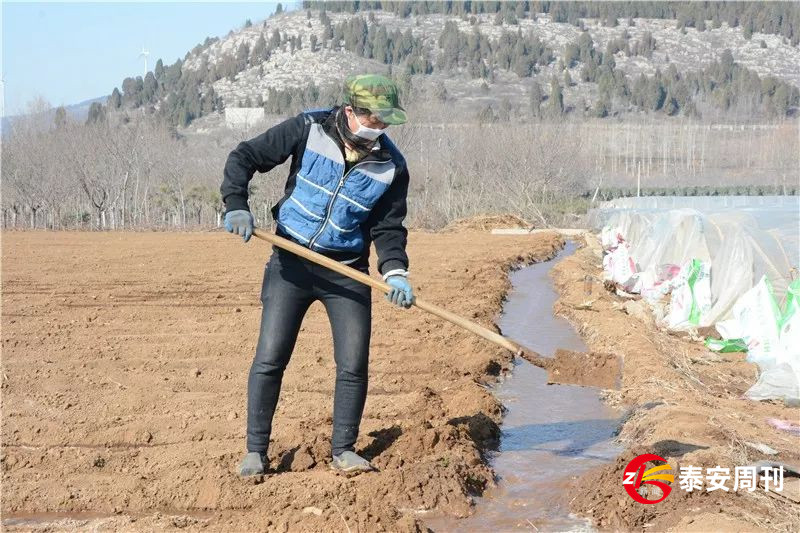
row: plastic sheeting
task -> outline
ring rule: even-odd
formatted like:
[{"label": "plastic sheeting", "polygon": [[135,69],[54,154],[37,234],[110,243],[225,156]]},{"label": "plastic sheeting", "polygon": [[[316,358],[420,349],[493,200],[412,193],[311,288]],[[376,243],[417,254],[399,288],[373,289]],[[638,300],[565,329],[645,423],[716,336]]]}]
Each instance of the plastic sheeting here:
[{"label": "plastic sheeting", "polygon": [[[590,221],[596,229],[606,228],[605,234],[621,237],[627,245],[627,251],[636,268],[637,278],[657,277],[656,273],[667,265],[680,266],[695,258],[711,264],[711,307],[699,326],[711,325],[728,316],[736,299],[753,286],[763,276],[767,277],[779,302],[784,299],[792,271],[800,262],[800,197],[649,197],[645,198],[627,198],[605,203],[590,213]],[[614,280],[633,289],[630,280]],[[673,208],[678,205],[690,207]]]},{"label": "plastic sheeting", "polygon": [[[759,383],[747,394],[754,399],[783,398],[800,399],[800,358],[799,319],[795,316],[792,327],[782,314],[783,302],[797,304],[786,292],[800,262],[800,197],[663,197],[627,198],[605,203],[590,213],[590,220],[595,229],[601,229],[601,240],[607,253],[604,263],[606,275],[629,291],[639,293],[656,307],[665,294],[672,293],[670,308],[656,313],[664,317],[662,324],[674,330],[717,324],[724,338],[739,338],[744,331],[732,332],[733,325],[746,332],[750,359],[758,363],[762,371]],[[774,335],[752,330],[752,317],[773,317],[773,323]],[[761,342],[770,342],[773,348],[763,352]],[[736,320],[743,316],[750,316],[742,326]]]}]

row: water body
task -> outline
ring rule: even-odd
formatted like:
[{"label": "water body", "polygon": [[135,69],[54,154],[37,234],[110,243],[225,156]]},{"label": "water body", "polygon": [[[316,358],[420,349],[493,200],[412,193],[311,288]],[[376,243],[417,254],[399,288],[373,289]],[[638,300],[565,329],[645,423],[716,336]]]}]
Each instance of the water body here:
[{"label": "water body", "polygon": [[[598,388],[546,384],[546,371],[518,359],[511,373],[492,390],[507,409],[503,422],[500,446],[490,461],[498,477],[497,487],[487,490],[476,502],[475,514],[465,519],[429,518],[425,523],[436,531],[591,531],[589,522],[569,513],[570,482],[588,470],[613,460],[621,450],[613,441],[620,414],[600,401]],[[552,309],[557,296],[548,273],[555,263],[574,252],[576,245],[569,243],[554,260],[526,267],[511,273],[512,288],[498,324],[505,336],[546,356],[552,356],[557,348],[581,351],[588,349],[567,320],[553,316]]]}]

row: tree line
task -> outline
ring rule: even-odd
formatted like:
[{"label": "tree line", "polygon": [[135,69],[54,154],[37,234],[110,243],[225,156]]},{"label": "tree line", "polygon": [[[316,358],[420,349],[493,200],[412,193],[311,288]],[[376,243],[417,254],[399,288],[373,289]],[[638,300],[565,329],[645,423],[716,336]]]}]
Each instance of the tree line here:
[{"label": "tree line", "polygon": [[490,1],[418,1],[412,2],[390,1],[357,1],[303,1],[304,8],[325,9],[330,11],[352,13],[370,10],[384,10],[401,17],[435,14],[443,14],[463,17],[482,14],[497,14],[496,20],[509,24],[515,24],[519,19],[534,18],[539,13],[549,14],[554,22],[564,22],[580,26],[582,18],[600,19],[606,26],[617,26],[619,19],[644,18],[667,19],[675,20],[677,28],[693,27],[700,31],[705,31],[709,22],[712,28],[719,28],[724,21],[730,27],[740,27],[748,40],[754,32],[769,33],[784,36],[794,47],[800,43],[800,8],[795,2],[761,2],[757,1],[737,2],[719,2],[613,1],[609,2],[585,1],[516,1],[512,2]]},{"label": "tree line", "polygon": [[[448,104],[435,101],[425,111],[430,122],[393,127],[390,135],[406,156],[411,174],[408,223],[409,227],[438,229],[457,219],[479,214],[512,213],[541,225],[576,224],[574,217],[587,209],[593,199],[635,194],[633,184],[640,183],[645,194],[797,194],[798,151],[796,122],[760,126],[704,125],[683,120],[624,122],[601,120],[517,123],[511,136],[505,124],[483,124],[467,119],[455,129],[443,124],[452,111]],[[135,115],[127,121],[76,122],[65,113],[49,113],[43,104],[15,122],[3,139],[2,222],[4,228],[93,229],[97,230],[214,228],[220,225],[224,207],[218,191],[226,158],[238,142],[265,130],[270,124],[256,124],[251,131],[221,130],[213,134],[181,135],[153,115]],[[269,209],[282,195],[289,162],[251,181],[251,210],[263,228],[272,224]]]},{"label": "tree line", "polygon": [[53,123],[47,123],[47,103],[34,101],[27,115],[16,120],[4,139],[2,157],[2,206],[4,227],[108,229],[148,228],[168,226],[180,228],[204,223],[211,224],[219,220],[223,207],[217,185],[211,180],[197,177],[218,175],[224,163],[223,149],[212,150],[177,136],[168,125],[152,116],[138,116],[126,122],[100,121],[79,123],[57,112]]},{"label": "tree line", "polygon": [[792,185],[762,184],[760,185],[716,186],[653,187],[645,187],[638,189],[634,187],[608,187],[598,190],[595,198],[595,190],[588,190],[581,194],[581,198],[606,201],[621,198],[643,196],[651,197],[656,196],[662,197],[669,196],[684,196],[688,197],[699,196],[765,196],[784,195],[795,196],[800,195],[800,187]]}]

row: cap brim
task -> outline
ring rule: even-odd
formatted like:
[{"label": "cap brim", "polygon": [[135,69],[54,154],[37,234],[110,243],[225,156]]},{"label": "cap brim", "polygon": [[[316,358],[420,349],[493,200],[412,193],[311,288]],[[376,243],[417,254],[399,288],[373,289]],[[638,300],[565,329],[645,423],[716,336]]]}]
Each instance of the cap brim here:
[{"label": "cap brim", "polygon": [[383,122],[390,125],[399,125],[407,122],[407,116],[405,111],[401,108],[397,107],[397,108],[378,110],[373,111],[374,116],[375,115]]}]

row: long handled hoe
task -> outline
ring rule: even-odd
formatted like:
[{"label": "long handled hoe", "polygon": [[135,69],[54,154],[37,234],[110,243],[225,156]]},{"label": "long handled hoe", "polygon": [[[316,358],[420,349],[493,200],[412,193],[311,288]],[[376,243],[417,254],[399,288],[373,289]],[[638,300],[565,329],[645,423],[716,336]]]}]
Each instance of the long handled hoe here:
[{"label": "long handled hoe", "polygon": [[[602,379],[598,383],[597,374],[598,369],[596,363],[587,365],[587,355],[560,350],[554,358],[544,357],[537,353],[526,349],[499,334],[432,303],[416,298],[412,304],[420,309],[452,323],[512,352],[516,357],[521,357],[536,366],[547,370],[549,383],[576,383],[581,385],[592,384],[608,386]],[[293,253],[298,256],[337,272],[384,293],[388,293],[391,289],[387,283],[369,276],[359,271],[274,234],[254,230],[253,236]],[[617,360],[614,376],[619,372],[619,364]],[[606,368],[608,364],[604,359],[600,365]],[[569,375],[564,375],[563,369],[567,369]]]}]

